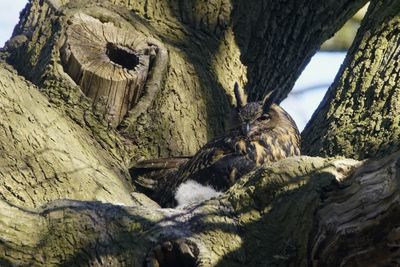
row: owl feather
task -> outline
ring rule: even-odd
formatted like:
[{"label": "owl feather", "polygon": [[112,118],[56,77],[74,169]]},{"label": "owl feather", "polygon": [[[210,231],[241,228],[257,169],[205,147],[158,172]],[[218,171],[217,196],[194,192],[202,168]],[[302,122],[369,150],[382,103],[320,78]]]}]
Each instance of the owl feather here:
[{"label": "owl feather", "polygon": [[[179,185],[189,180],[193,180],[202,185],[209,186],[218,191],[225,191],[244,175],[261,165],[280,160],[292,156],[300,155],[300,139],[299,132],[295,123],[288,113],[278,105],[274,103],[278,90],[271,91],[262,101],[247,103],[246,97],[235,82],[234,91],[237,105],[236,109],[239,120],[239,126],[208,142],[192,157],[181,158],[177,159],[150,160],[139,162],[136,169],[145,169],[154,175],[150,178],[144,178],[139,176],[133,177],[135,183],[143,185],[143,180],[149,179],[151,186],[147,186],[149,196],[155,200],[162,206],[175,206],[174,194]],[[152,167],[157,165],[159,174],[155,176]]]}]

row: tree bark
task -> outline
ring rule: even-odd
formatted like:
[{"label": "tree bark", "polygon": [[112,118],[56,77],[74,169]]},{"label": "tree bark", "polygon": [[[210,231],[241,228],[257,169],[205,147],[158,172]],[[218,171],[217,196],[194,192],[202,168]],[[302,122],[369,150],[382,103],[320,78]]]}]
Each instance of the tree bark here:
[{"label": "tree bark", "polygon": [[[391,249],[398,244],[398,200],[399,154],[395,154],[380,161],[362,162],[345,159],[330,159],[303,157],[286,159],[248,175],[221,197],[183,209],[158,209],[138,205],[131,207],[113,205],[97,202],[67,201],[56,201],[40,209],[30,210],[12,205],[4,201],[0,201],[2,222],[0,230],[3,239],[0,249],[4,265],[57,266],[86,265],[93,266],[140,266],[152,256],[164,266],[162,257],[151,252],[157,247],[157,241],[180,240],[192,245],[192,253],[196,259],[196,266],[364,266],[372,263],[380,266],[393,264],[398,256],[398,250]],[[370,255],[376,255],[371,261]]]},{"label": "tree bark", "polygon": [[[103,105],[105,118],[111,125],[116,126],[119,124],[128,112],[138,101],[143,92],[144,86],[147,79],[151,59],[156,52],[151,47],[137,31],[132,33],[122,31],[117,27],[110,23],[104,23],[92,17],[83,14],[79,14],[71,18],[70,25],[65,34],[65,42],[60,50],[62,62],[65,72],[81,87],[84,94],[93,100],[93,106]],[[131,48],[126,47],[133,43]]]},{"label": "tree bark", "polygon": [[[137,159],[163,156],[192,154],[209,139],[234,124],[231,120],[233,82],[245,83],[248,78],[249,99],[258,100],[273,87],[281,87],[280,99],[288,92],[304,65],[323,41],[336,31],[365,1],[289,1],[285,3],[246,1],[96,1],[32,0],[22,14],[13,36],[0,56],[13,65],[0,62],[0,132],[0,149],[3,156],[0,160],[0,264],[6,266],[144,266],[355,266],[370,263],[382,266],[395,263],[398,256],[398,213],[399,153],[389,155],[378,161],[359,161],[341,158],[322,159],[305,156],[287,159],[254,170],[218,198],[178,209],[162,209],[144,195],[136,193],[127,171],[128,166]],[[69,65],[60,56],[75,15],[89,16],[102,25],[112,25],[120,30],[141,36],[147,44],[155,44],[156,49],[141,96],[117,128],[104,119],[104,110],[99,111],[96,104],[67,70]],[[385,27],[397,20],[398,4],[394,1],[377,1],[372,6],[360,35],[371,27],[371,34],[382,27],[381,36],[370,34],[372,46],[378,40],[390,40],[386,48],[399,37],[397,30],[386,35]],[[392,51],[393,57],[379,57],[383,51],[369,49],[367,43],[359,41],[360,49],[373,60],[383,59],[392,78],[387,84],[396,81],[396,50]],[[358,65],[352,65],[342,74],[345,81],[353,70],[357,81],[376,71],[384,78],[386,73],[380,64],[365,64],[365,71],[357,71]],[[388,90],[385,83],[376,82],[369,94],[382,94]],[[135,45],[121,42],[120,46],[137,51]],[[390,110],[396,114],[395,102],[390,102]],[[398,139],[391,135],[389,143]],[[398,124],[393,123],[394,130],[398,131]],[[357,53],[356,43],[351,53]],[[372,261],[367,253],[376,256]],[[107,48],[106,41],[99,46]],[[358,133],[367,135],[367,129]],[[365,95],[360,93],[357,102]]]},{"label": "tree bark", "polygon": [[398,150],[400,133],[399,122],[400,118],[399,114],[400,88],[399,72],[400,48],[399,44],[400,36],[400,3],[396,1],[373,1],[370,6],[356,39],[335,81],[330,88],[302,134],[304,152],[310,155],[329,156],[339,155],[359,159],[374,157],[381,157],[388,153]]},{"label": "tree bark", "polygon": [[[86,1],[48,1],[33,1],[23,14],[8,48],[11,54],[7,59],[25,76],[43,89],[53,101],[64,103],[66,99],[74,105],[82,106],[86,113],[94,112],[97,117],[102,117],[104,112],[82,97],[82,93],[65,73],[60,60],[60,51],[64,37],[73,16],[82,13],[98,19],[104,24],[113,24],[121,31],[138,32],[144,37],[157,39],[169,53],[166,71],[159,71],[160,67],[150,69],[150,73],[159,73],[154,90],[145,89],[143,97],[148,104],[133,106],[129,115],[120,126],[132,142],[130,155],[136,159],[186,155],[192,155],[208,140],[236,124],[232,108],[233,101],[233,85],[236,80],[242,85],[248,80],[247,90],[251,100],[259,100],[273,88],[280,88],[279,101],[288,93],[307,62],[322,43],[338,29],[364,4],[366,0],[315,2],[304,1],[282,5],[273,1],[241,1],[233,3],[228,0],[201,2],[195,1],[101,1],[94,5]],[[75,115],[74,120],[82,120],[82,115],[73,110],[68,112]],[[97,132],[99,127],[92,124],[90,128]]]},{"label": "tree bark", "polygon": [[369,5],[368,2],[364,7],[359,10],[351,19],[347,21],[341,29],[334,34],[334,36],[329,39],[322,44],[321,49],[323,51],[341,51],[345,52],[350,48],[355,38],[357,32],[365,15]]},{"label": "tree bark", "polygon": [[27,207],[39,207],[56,199],[66,199],[95,200],[113,203],[129,205],[134,204],[129,193],[134,189],[130,184],[130,178],[122,159],[103,149],[101,144],[95,141],[92,132],[79,126],[54,104],[50,103],[47,98],[40,93],[37,88],[19,76],[11,67],[4,63],[0,63],[0,86],[1,104],[0,129],[1,133],[0,146],[2,156],[0,160],[0,195],[3,200],[16,205]]},{"label": "tree bark", "polygon": [[241,58],[244,64],[248,67],[247,71],[248,83],[246,87],[249,93],[250,100],[260,100],[270,91],[275,88],[279,88],[281,92],[277,99],[281,100],[287,96],[300,74],[311,58],[320,47],[323,42],[329,38],[368,1],[348,1],[344,0],[338,1],[292,1],[282,2],[270,0],[272,1],[237,1],[234,7],[233,20],[236,39],[241,51]]}]

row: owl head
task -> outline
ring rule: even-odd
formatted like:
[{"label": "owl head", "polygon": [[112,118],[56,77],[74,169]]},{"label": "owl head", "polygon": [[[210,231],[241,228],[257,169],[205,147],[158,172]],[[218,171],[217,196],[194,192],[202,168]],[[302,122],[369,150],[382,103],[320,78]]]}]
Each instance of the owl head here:
[{"label": "owl head", "polygon": [[282,109],[274,103],[278,90],[273,90],[265,97],[263,101],[253,102],[247,103],[247,98],[244,93],[239,87],[237,83],[235,83],[234,88],[234,92],[237,104],[237,109],[239,121],[241,125],[241,130],[243,135],[248,135],[251,131],[253,126],[263,124],[264,128],[268,127],[273,128],[276,124],[279,114],[277,114],[276,109]]}]

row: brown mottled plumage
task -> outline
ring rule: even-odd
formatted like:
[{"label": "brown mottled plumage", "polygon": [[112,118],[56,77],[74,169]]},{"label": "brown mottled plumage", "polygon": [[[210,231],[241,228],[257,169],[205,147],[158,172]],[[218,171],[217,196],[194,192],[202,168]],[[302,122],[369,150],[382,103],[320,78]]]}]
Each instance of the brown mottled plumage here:
[{"label": "brown mottled plumage", "polygon": [[[174,201],[174,192],[179,185],[187,180],[192,179],[204,185],[210,185],[219,191],[227,189],[236,181],[245,174],[264,163],[277,161],[290,156],[300,155],[300,139],[298,129],[289,114],[279,106],[273,103],[275,91],[270,94],[261,102],[251,102],[246,104],[245,98],[241,95],[237,84],[235,84],[235,94],[237,102],[237,108],[240,126],[209,142],[200,149],[192,158],[181,161],[164,172],[162,176],[157,178],[156,185],[152,187],[153,192],[149,195],[163,206],[170,206]],[[139,169],[151,169],[151,165],[160,161],[148,160],[140,163]],[[136,183],[143,185],[143,179],[136,179]],[[154,183],[154,175],[150,180]]]}]

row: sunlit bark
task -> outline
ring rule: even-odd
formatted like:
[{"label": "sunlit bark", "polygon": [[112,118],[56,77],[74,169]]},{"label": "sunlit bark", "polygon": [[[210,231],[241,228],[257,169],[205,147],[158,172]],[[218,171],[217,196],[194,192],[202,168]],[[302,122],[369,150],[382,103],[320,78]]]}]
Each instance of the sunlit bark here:
[{"label": "sunlit bark", "polygon": [[[322,266],[392,265],[398,256],[397,249],[399,154],[389,155],[398,140],[397,80],[398,3],[394,1],[376,1],[371,8],[343,69],[303,136],[306,152],[362,158],[379,151],[382,160],[360,162],[352,159],[299,157],[291,158],[254,170],[218,198],[179,209],[162,209],[154,202],[135,191],[127,171],[130,164],[141,158],[192,154],[208,140],[234,124],[232,89],[234,81],[246,84],[251,99],[259,99],[272,88],[281,87],[280,99],[287,94],[304,66],[317,48],[363,5],[366,1],[289,1],[284,5],[275,1],[98,1],[32,0],[24,12],[11,40],[1,54],[0,76],[0,150],[2,154],[0,161],[0,265],[9,266],[82,266],[165,266],[169,264],[189,266]],[[93,32],[92,39],[99,35],[108,40],[99,44],[106,57],[109,42],[130,54],[140,52],[150,57],[149,71],[141,95],[121,122],[110,121],[106,115],[109,102],[102,106],[81,84],[80,76],[70,74],[86,66],[69,68],[68,51],[68,32],[76,17],[87,17],[102,29],[116,27],[115,37]],[[345,118],[346,128],[338,129],[340,118]],[[378,146],[367,146],[365,140],[373,139]],[[150,47],[147,51],[138,49],[143,44]],[[131,33],[139,37],[130,43]],[[352,143],[352,151],[342,144]],[[382,116],[377,116],[377,110],[384,111]],[[121,37],[120,32],[130,32]]]}]

